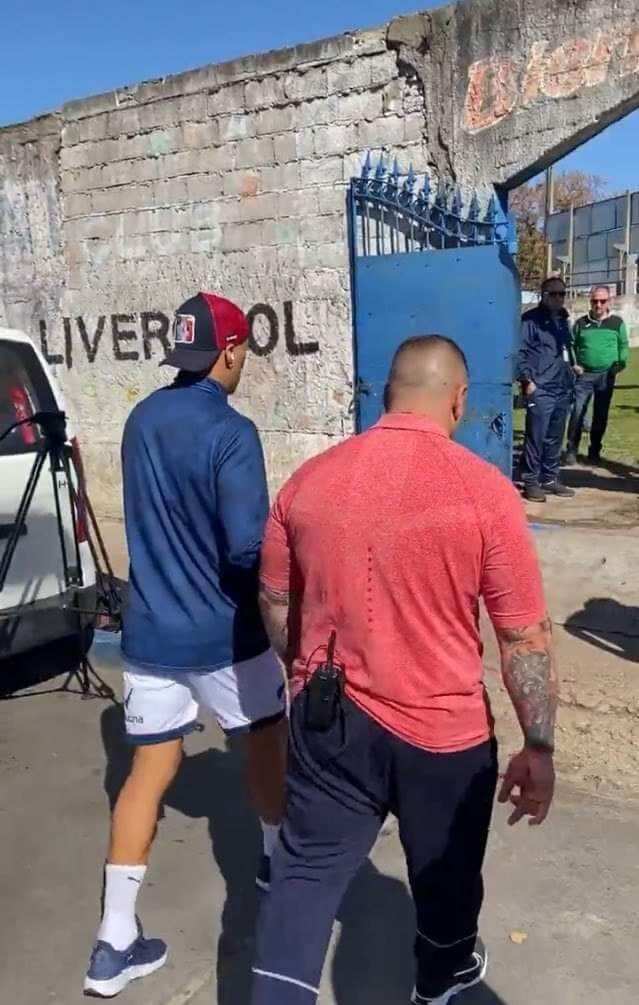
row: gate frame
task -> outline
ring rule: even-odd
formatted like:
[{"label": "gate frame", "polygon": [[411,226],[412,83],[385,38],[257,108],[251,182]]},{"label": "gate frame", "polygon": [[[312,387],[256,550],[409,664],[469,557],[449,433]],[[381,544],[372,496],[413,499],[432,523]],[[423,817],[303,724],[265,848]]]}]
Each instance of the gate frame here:
[{"label": "gate frame", "polygon": [[[504,187],[492,186],[483,214],[478,194],[473,190],[466,214],[461,188],[440,181],[433,187],[428,172],[424,172],[422,186],[417,190],[418,177],[411,164],[407,172],[401,172],[397,158],[387,164],[382,153],[373,169],[372,153],[368,152],[359,177],[351,177],[347,198],[347,213],[351,292],[353,373],[353,395],[351,409],[357,434],[362,431],[359,399],[363,393],[359,368],[357,286],[357,260],[371,255],[370,213],[366,214],[370,232],[359,231],[358,220],[362,218],[358,206],[377,207],[381,221],[375,220],[375,257],[387,254],[417,254],[430,251],[491,245],[503,248],[514,259],[518,249],[516,221],[513,213],[508,211],[508,191]],[[385,250],[384,226],[386,213],[390,216],[389,251]],[[415,241],[421,245],[417,248],[399,248],[402,232],[405,245]],[[432,234],[440,243],[439,247],[432,247]],[[404,231],[396,224],[403,221]],[[397,238],[393,237],[393,221]]]}]

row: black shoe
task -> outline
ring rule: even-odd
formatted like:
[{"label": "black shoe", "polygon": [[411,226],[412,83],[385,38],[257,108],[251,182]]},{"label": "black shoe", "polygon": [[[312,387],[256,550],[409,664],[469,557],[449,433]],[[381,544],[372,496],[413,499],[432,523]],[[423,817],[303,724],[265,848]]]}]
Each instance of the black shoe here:
[{"label": "black shoe", "polygon": [[574,466],[577,462],[577,451],[570,449],[568,449],[565,454],[564,462],[565,466]]},{"label": "black shoe", "polygon": [[542,491],[548,494],[565,498],[571,498],[575,496],[575,491],[572,489],[564,485],[560,481],[557,481],[550,483],[542,485]]},{"label": "black shoe", "polygon": [[546,502],[546,493],[539,484],[525,484],[524,487],[523,494],[525,499],[532,502]]},{"label": "black shoe", "polygon": [[271,867],[271,861],[269,856],[263,855],[260,862],[256,876],[255,881],[259,889],[266,892],[270,891]]},{"label": "black shoe", "polygon": [[589,450],[588,455],[588,463],[592,465],[596,466],[600,465],[602,460],[600,452],[594,452],[591,450]]},{"label": "black shoe", "polygon": [[480,983],[486,975],[488,960],[486,949],[481,939],[478,937],[473,952],[462,966],[447,980],[435,982],[430,987],[427,981],[419,982],[413,993],[411,1000],[412,1005],[447,1005],[458,994]]}]

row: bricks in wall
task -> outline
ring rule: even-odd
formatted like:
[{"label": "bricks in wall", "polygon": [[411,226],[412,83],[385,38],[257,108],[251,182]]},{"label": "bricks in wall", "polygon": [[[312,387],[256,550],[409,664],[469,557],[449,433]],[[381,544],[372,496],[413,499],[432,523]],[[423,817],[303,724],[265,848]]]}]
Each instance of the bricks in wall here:
[{"label": "bricks in wall", "polygon": [[[319,446],[350,429],[347,380],[351,370],[350,296],[345,210],[347,181],[359,168],[367,147],[418,150],[423,146],[419,108],[407,107],[408,86],[399,79],[396,60],[375,35],[360,46],[318,47],[313,58],[299,64],[267,62],[268,71],[256,77],[206,73],[201,90],[181,94],[175,81],[149,85],[127,95],[128,104],[120,108],[105,96],[95,103],[85,102],[62,121],[59,161],[68,283],[58,311],[45,319],[48,350],[65,359],[64,330],[71,332],[70,360],[58,369],[73,411],[82,412],[86,430],[100,430],[101,442],[116,447],[122,422],[133,401],[163,380],[153,363],[167,337],[170,310],[196,288],[220,289],[251,311],[257,344],[249,370],[250,389],[238,400],[262,429],[269,429],[275,484],[302,458],[289,448],[298,429]],[[106,334],[111,315],[126,316],[133,335],[121,344]],[[82,319],[96,346],[91,364],[74,320],[62,326],[61,316]],[[118,488],[104,485],[105,506],[113,509]],[[287,437],[286,459],[277,459],[277,436]]]}]

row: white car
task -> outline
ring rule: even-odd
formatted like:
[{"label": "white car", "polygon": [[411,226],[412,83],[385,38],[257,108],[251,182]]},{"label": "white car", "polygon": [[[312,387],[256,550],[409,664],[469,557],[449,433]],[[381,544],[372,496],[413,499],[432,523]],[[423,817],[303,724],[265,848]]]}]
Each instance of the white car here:
[{"label": "white car", "polygon": [[[86,522],[81,506],[76,514],[70,505],[66,480],[63,474],[58,474],[61,504],[60,521],[57,516],[51,465],[46,458],[4,586],[0,591],[0,659],[26,652],[37,646],[65,638],[77,643],[80,656],[84,655],[91,641],[96,603],[96,572],[88,539]],[[36,413],[64,410],[63,398],[44,359],[27,334],[0,327],[0,437],[11,425]],[[5,551],[37,452],[45,440],[38,425],[22,424],[0,440],[0,562]],[[78,481],[75,471],[80,469],[79,449],[71,431],[67,426],[67,451],[73,458],[74,486]],[[62,526],[69,562],[76,584],[69,587],[65,579],[59,527]],[[76,523],[80,560],[78,568],[72,520]],[[78,608],[85,612],[79,620]]]}]

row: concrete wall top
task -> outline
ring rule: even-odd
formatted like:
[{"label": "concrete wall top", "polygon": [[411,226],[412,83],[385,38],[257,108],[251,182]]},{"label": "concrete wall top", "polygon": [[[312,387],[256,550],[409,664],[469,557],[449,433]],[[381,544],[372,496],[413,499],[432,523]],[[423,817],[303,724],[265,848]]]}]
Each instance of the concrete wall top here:
[{"label": "concrete wall top", "polygon": [[639,105],[639,10],[634,0],[464,0],[458,4],[394,21],[389,28],[389,43],[396,46],[406,64],[414,68],[423,82],[432,151],[439,171],[467,184],[485,184],[487,180],[514,188]]}]

